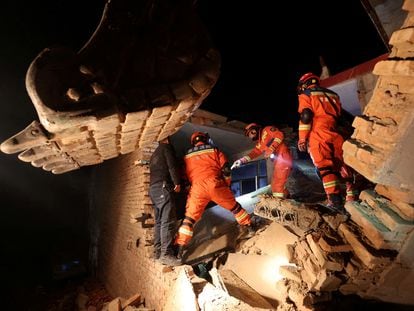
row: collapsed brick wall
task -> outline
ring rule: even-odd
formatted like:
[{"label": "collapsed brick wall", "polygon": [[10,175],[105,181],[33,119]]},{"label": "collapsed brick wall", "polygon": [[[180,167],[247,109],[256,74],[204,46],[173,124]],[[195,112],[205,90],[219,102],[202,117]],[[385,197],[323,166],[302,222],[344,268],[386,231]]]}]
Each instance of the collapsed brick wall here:
[{"label": "collapsed brick wall", "polygon": [[[388,59],[378,62],[373,73],[379,76],[376,87],[363,115],[356,118],[353,124],[355,130],[350,140],[343,145],[345,162],[377,185],[374,191],[364,191],[361,195],[361,203],[346,203],[346,208],[351,215],[351,220],[359,226],[362,235],[359,239],[345,226],[338,228],[346,240],[355,242],[354,253],[363,263],[356,269],[348,267],[350,277],[346,285],[342,290],[347,293],[355,293],[361,296],[375,298],[385,301],[407,304],[414,304],[412,289],[414,285],[414,177],[412,166],[414,159],[414,93],[412,88],[414,81],[413,62],[414,12],[414,0],[405,0],[403,8],[408,14],[402,28],[394,32],[389,43],[393,47]],[[387,249],[397,251],[398,255],[389,263],[382,262],[383,254]]]},{"label": "collapsed brick wall", "polygon": [[152,251],[151,241],[153,229],[150,223],[152,219],[144,217],[153,212],[148,195],[149,171],[147,165],[137,165],[136,160],[143,159],[142,151],[138,151],[106,162],[102,165],[95,168],[93,190],[91,227],[94,228],[92,243],[95,247],[97,256],[96,261],[98,267],[97,271],[98,277],[102,280],[110,294],[114,297],[120,296],[127,297],[139,293],[145,301],[145,305],[161,311],[166,298],[167,291],[175,277],[175,273],[163,273],[163,266],[150,258]]},{"label": "collapsed brick wall", "polygon": [[[345,161],[370,180],[378,184],[375,193],[364,192],[361,203],[349,204],[347,208],[351,215],[351,220],[360,227],[362,242],[346,224],[339,228],[341,235],[351,244],[356,260],[345,268],[348,279],[341,289],[345,293],[377,298],[392,302],[414,304],[411,289],[414,281],[414,233],[413,228],[414,212],[411,167],[404,169],[404,165],[412,163],[413,148],[412,139],[413,116],[412,81],[412,39],[414,1],[406,1],[404,7],[410,12],[403,27],[391,40],[394,48],[389,60],[379,63],[374,72],[380,76],[372,98],[364,111],[365,115],[357,118],[354,124],[356,130],[351,140],[344,145]],[[148,256],[151,249],[148,245],[152,233],[131,220],[149,212],[149,202],[145,185],[147,180],[148,172],[145,166],[136,166],[133,162],[141,156],[136,152],[108,162],[96,169],[95,183],[96,190],[100,197],[95,198],[95,206],[99,207],[96,219],[99,224],[96,236],[99,246],[97,259],[100,276],[113,296],[127,296],[140,292],[149,306],[161,310],[166,298],[166,292],[175,274],[163,274],[161,267],[151,261]],[[390,249],[397,251],[398,255],[391,261],[382,262],[386,256],[380,255]],[[315,239],[310,235],[305,241],[314,245]],[[395,233],[391,240],[389,232]],[[366,248],[365,243],[371,244]],[[394,166],[397,170],[391,170]]]}]

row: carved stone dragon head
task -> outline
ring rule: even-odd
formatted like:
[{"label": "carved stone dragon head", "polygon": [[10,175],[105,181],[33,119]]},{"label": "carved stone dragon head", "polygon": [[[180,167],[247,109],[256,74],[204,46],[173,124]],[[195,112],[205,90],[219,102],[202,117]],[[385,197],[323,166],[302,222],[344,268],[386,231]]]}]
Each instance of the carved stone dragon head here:
[{"label": "carved stone dragon head", "polygon": [[150,145],[176,132],[189,118],[211,91],[218,79],[220,71],[220,55],[213,47],[208,34],[195,13],[192,3],[188,0],[107,0],[100,23],[89,41],[76,53],[65,47],[46,48],[32,61],[26,76],[26,88],[41,121],[34,121],[22,131],[2,143],[0,147],[4,153],[19,153],[19,159],[56,174],[68,172],[84,166],[96,164]]}]

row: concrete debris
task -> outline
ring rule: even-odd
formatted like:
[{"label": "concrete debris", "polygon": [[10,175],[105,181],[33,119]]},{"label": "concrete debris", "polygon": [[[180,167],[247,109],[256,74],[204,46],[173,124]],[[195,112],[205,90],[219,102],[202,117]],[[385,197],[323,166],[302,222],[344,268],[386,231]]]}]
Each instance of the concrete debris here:
[{"label": "concrete debris", "polygon": [[254,211],[255,214],[260,216],[287,226],[291,228],[298,229],[305,231],[316,229],[322,220],[317,210],[310,208],[303,203],[300,203],[294,200],[281,200],[269,195],[261,195],[259,201],[256,205]]}]

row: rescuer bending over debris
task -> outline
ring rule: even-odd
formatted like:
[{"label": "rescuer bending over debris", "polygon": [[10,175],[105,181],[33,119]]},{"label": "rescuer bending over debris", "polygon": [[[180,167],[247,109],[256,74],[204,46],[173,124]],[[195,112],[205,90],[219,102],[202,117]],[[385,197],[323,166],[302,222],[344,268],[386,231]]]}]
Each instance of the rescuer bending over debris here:
[{"label": "rescuer bending over debris", "polygon": [[277,128],[273,126],[267,126],[263,128],[262,126],[255,123],[251,123],[245,127],[245,136],[249,137],[252,141],[257,141],[256,145],[252,151],[247,155],[235,161],[231,167],[231,169],[237,168],[246,163],[258,157],[263,153],[264,153],[265,158],[270,158],[274,163],[274,167],[271,185],[271,189],[274,197],[282,199],[289,197],[289,193],[285,186],[292,168],[292,156],[289,149],[283,141],[284,139],[284,134]]},{"label": "rescuer bending over debris", "polygon": [[182,253],[183,247],[188,244],[193,235],[193,228],[195,224],[201,217],[207,204],[211,201],[232,212],[237,222],[243,226],[250,226],[251,222],[251,217],[244,208],[236,201],[233,193],[230,188],[231,178],[231,171],[226,156],[216,147],[211,145],[208,133],[196,132],[191,135],[191,144],[193,147],[188,150],[184,158],[186,174],[191,185],[188,196],[186,206],[185,217],[179,229],[175,242],[178,246],[179,258]]}]

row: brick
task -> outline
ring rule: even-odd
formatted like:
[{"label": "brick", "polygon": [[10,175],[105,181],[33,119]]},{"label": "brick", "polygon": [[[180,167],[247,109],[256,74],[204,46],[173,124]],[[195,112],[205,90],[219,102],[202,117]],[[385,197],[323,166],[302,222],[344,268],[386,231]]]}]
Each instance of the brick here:
[{"label": "brick", "polygon": [[326,291],[330,292],[335,291],[338,289],[342,282],[342,280],[337,277],[333,274],[328,272],[325,270],[321,270],[318,275],[318,280],[316,284],[315,285],[315,289],[319,291]]},{"label": "brick", "polygon": [[348,244],[337,244],[339,243],[331,244],[327,237],[322,235],[318,242],[322,250],[329,253],[344,252],[348,252],[352,250],[352,247]]},{"label": "brick", "polygon": [[391,200],[392,201],[397,201],[404,202],[410,204],[414,204],[414,191],[409,191],[401,189],[395,188],[395,187],[379,184],[375,186],[375,191],[379,194]]},{"label": "brick", "polygon": [[350,213],[352,219],[355,223],[359,225],[361,231],[368,239],[376,249],[399,249],[401,245],[401,234],[399,238],[398,233],[392,231],[388,228],[377,218],[373,212],[371,207],[357,202],[347,202],[345,205],[346,210]]},{"label": "brick", "polygon": [[402,7],[403,10],[411,12],[414,11],[414,1],[412,0],[405,0]]},{"label": "brick", "polygon": [[361,261],[364,265],[371,269],[379,266],[384,265],[390,262],[390,258],[384,257],[380,254],[376,255],[369,248],[369,246],[365,245],[358,237],[350,228],[349,226],[343,223],[339,227],[339,231],[343,234],[345,238],[352,247],[355,254]]},{"label": "brick", "polygon": [[388,206],[391,208],[397,213],[404,219],[408,221],[414,221],[414,205],[399,201],[395,201],[391,202],[388,202]]},{"label": "brick", "polygon": [[301,244],[302,243],[296,243],[295,247],[294,249],[297,256],[296,255],[297,260],[306,260],[309,255],[309,254],[304,248]]},{"label": "brick", "polygon": [[304,275],[302,275],[302,271],[301,270],[301,275],[306,277],[303,279],[305,280],[306,279],[305,283],[306,282],[309,289],[310,290],[314,289],[314,287],[317,282],[318,275],[319,271],[319,268],[314,264],[310,258],[307,258],[303,263],[303,267],[306,272]]},{"label": "brick", "polygon": [[394,95],[399,93],[408,94],[412,94],[412,87],[414,83],[414,77],[391,77],[383,76],[378,78],[377,91],[379,91],[383,93],[387,92],[392,94],[390,95]]},{"label": "brick", "polygon": [[402,26],[401,27],[401,28],[405,28],[414,26],[414,15],[412,14],[408,14],[408,15],[405,20]]},{"label": "brick", "polygon": [[399,216],[395,211],[390,208],[387,203],[390,201],[380,199],[372,200],[373,204],[369,206],[371,206],[375,212],[376,217],[388,228],[394,232],[407,233],[414,229],[414,221],[408,221]]},{"label": "brick", "polygon": [[372,131],[373,121],[369,120],[370,119],[366,116],[356,116],[352,124],[353,128],[357,128],[365,132],[370,132]]},{"label": "brick", "polygon": [[359,272],[359,268],[351,262],[348,262],[346,266],[345,265],[345,270],[347,274],[351,277],[353,277],[357,276]]},{"label": "brick", "polygon": [[[371,133],[365,132],[358,132],[359,134],[354,137],[363,142],[371,147],[372,149],[370,156],[377,156],[377,152],[386,153],[391,151],[395,146],[395,137],[389,135],[389,127],[385,127],[380,125],[374,124]],[[357,157],[361,156],[357,151]],[[395,132],[398,130],[394,126]],[[363,150],[366,148],[359,148]],[[397,142],[399,140],[399,136],[398,138]],[[366,161],[368,160],[363,160]],[[369,163],[371,162],[366,162]]]},{"label": "brick", "polygon": [[317,259],[319,265],[322,269],[326,269],[334,271],[341,271],[343,268],[342,264],[328,260],[325,255],[323,250],[322,250],[314,239],[315,238],[312,234],[308,234],[306,237],[309,245],[313,253]]},{"label": "brick", "polygon": [[413,76],[414,74],[414,63],[413,61],[405,60],[384,60],[386,61],[381,61],[376,64],[374,68],[373,73],[377,75],[394,76]]},{"label": "brick", "polygon": [[290,266],[280,266],[279,269],[279,273],[284,277],[297,282],[300,283],[301,283],[302,279],[301,281],[300,273],[296,267]]},{"label": "brick", "polygon": [[[383,164],[383,157],[385,157],[381,154],[381,150],[377,150],[371,147],[373,147],[374,146],[366,147],[364,145],[364,148],[359,148],[356,155],[357,159],[358,159],[365,164],[370,164],[370,168],[378,165]],[[372,175],[376,176],[375,171],[374,172],[373,170]]]},{"label": "brick", "polygon": [[394,46],[400,49],[405,49],[412,50],[414,47],[414,28],[407,28],[403,29],[395,30],[391,36],[389,43]]},{"label": "brick", "polygon": [[222,269],[220,271],[220,275],[227,291],[230,296],[235,297],[240,299],[244,302],[250,305],[260,309],[271,309],[272,307],[266,299],[261,296],[242,279],[237,276],[232,270],[228,270]]},{"label": "brick", "polygon": [[108,311],[121,311],[121,301],[119,297],[111,301],[108,305]]}]

